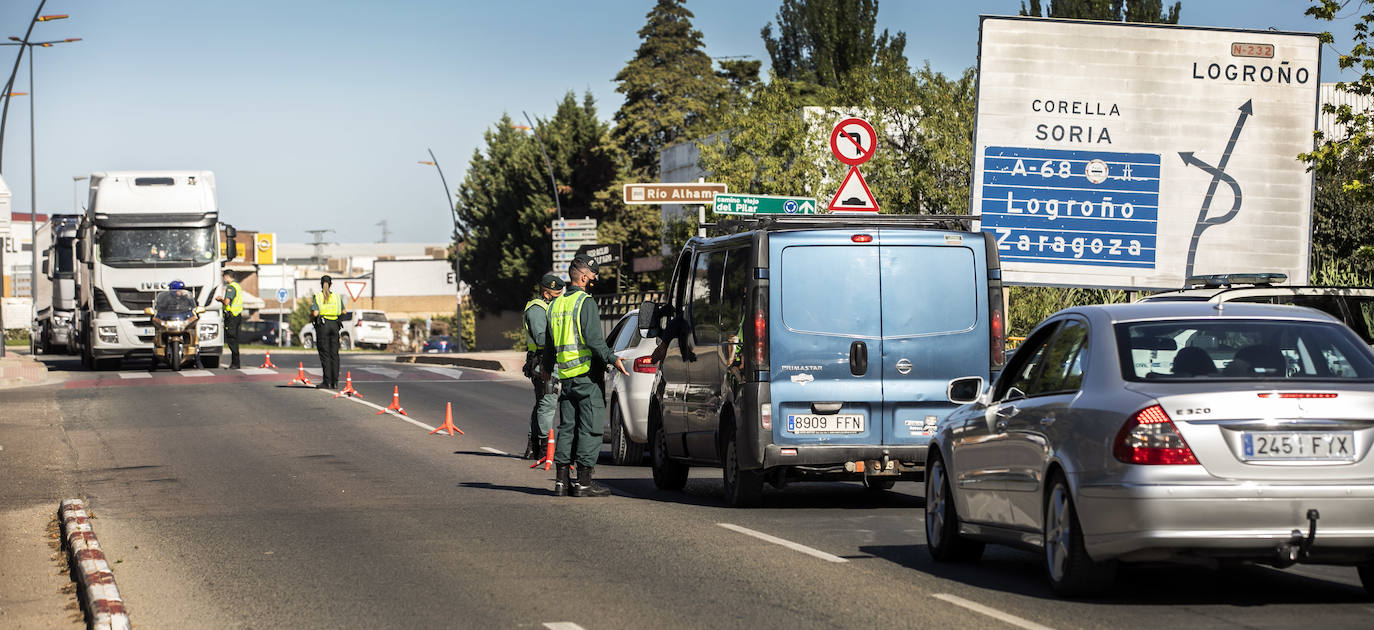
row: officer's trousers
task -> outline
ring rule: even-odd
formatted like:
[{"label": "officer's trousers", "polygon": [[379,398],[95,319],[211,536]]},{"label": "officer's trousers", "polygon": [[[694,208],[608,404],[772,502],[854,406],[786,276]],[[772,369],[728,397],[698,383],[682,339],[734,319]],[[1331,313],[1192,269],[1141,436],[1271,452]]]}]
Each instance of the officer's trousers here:
[{"label": "officer's trousers", "polygon": [[340,331],[340,324],[338,320],[330,320],[321,318],[316,329],[317,336],[316,343],[322,370],[322,382],[326,387],[337,388],[340,368],[339,361]]},{"label": "officer's trousers", "polygon": [[[530,423],[530,433],[537,438],[539,444],[543,444],[553,426],[555,416],[558,410],[559,402],[557,393],[553,391],[555,380],[544,381],[537,375],[531,379],[534,389],[534,405],[531,412]],[[539,449],[539,453],[543,453],[543,449]]]},{"label": "officer's trousers", "polygon": [[556,437],[554,464],[562,466],[574,461],[579,468],[593,469],[596,465],[602,445],[605,421],[605,408],[602,389],[586,374],[561,381],[561,392],[559,396],[560,417]]},{"label": "officer's trousers", "polygon": [[234,315],[227,312],[224,313],[225,333],[224,337],[225,343],[231,354],[230,368],[240,368],[240,361],[239,338],[242,320],[242,315]]}]

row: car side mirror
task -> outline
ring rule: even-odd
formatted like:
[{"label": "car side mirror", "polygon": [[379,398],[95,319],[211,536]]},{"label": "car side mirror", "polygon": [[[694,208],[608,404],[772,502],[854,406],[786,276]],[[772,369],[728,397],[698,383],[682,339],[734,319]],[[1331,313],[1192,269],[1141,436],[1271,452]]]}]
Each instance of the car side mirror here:
[{"label": "car side mirror", "polygon": [[654,302],[650,301],[646,301],[641,304],[637,317],[637,326],[641,331],[642,336],[646,338],[656,338],[661,336],[661,328],[657,317],[658,305]]},{"label": "car side mirror", "polygon": [[155,312],[153,308],[149,307],[144,309],[144,313],[148,315],[155,315]]},{"label": "car side mirror", "polygon": [[950,380],[947,387],[947,399],[956,404],[966,404],[976,402],[982,395],[985,380],[980,376],[970,376]]}]

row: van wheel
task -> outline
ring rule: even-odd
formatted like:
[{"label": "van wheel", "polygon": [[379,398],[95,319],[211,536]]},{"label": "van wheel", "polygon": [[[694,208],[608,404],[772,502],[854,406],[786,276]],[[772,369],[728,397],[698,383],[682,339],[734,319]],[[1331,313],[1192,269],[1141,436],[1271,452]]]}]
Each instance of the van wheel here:
[{"label": "van wheel", "polygon": [[723,472],[726,502],[732,507],[739,508],[754,507],[761,502],[763,478],[757,471],[741,470],[739,463],[739,452],[737,435],[733,427],[729,427],[729,436],[726,446],[723,467]]},{"label": "van wheel", "polygon": [[894,478],[872,477],[865,476],[863,480],[864,486],[869,490],[873,492],[879,492],[891,490],[894,487],[897,480]]},{"label": "van wheel", "polygon": [[680,490],[685,486],[689,470],[688,466],[670,459],[667,452],[666,433],[661,423],[653,423],[652,452],[652,472],[655,485],[658,489],[667,490]]},{"label": "van wheel", "polygon": [[302,345],[304,349],[312,349],[315,347],[314,342],[314,337],[309,334],[302,336]]},{"label": "van wheel", "polygon": [[984,550],[984,544],[959,535],[959,520],[945,466],[938,454],[933,454],[927,465],[925,477],[925,527],[927,547],[932,558],[939,562],[965,562],[979,560]]},{"label": "van wheel", "polygon": [[611,441],[611,448],[612,460],[615,465],[640,465],[643,459],[643,446],[631,441],[626,430],[618,401],[619,400],[612,399],[610,416],[612,436]]},{"label": "van wheel", "polygon": [[1070,489],[1062,474],[1056,474],[1044,502],[1044,557],[1046,573],[1053,589],[1061,596],[1071,597],[1096,594],[1108,589],[1115,579],[1116,565],[1115,561],[1095,562],[1089,557],[1084,548],[1082,533]]}]

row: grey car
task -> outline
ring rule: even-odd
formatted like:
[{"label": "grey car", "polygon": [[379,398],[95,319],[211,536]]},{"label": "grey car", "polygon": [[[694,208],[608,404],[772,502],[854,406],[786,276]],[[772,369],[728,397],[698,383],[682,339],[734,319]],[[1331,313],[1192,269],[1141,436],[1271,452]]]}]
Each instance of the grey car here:
[{"label": "grey car", "polygon": [[1347,327],[1325,313],[1301,307],[1230,303],[1164,302],[1077,307],[1055,313],[1031,333],[990,389],[977,377],[950,381],[950,399],[968,402],[938,424],[926,469],[926,530],[929,552],[938,561],[976,560],[989,541],[1039,551],[1051,586],[1062,595],[1084,595],[1109,587],[1119,562],[1246,561],[1284,567],[1296,563],[1355,565],[1366,590],[1374,594],[1374,398],[1374,353]]}]

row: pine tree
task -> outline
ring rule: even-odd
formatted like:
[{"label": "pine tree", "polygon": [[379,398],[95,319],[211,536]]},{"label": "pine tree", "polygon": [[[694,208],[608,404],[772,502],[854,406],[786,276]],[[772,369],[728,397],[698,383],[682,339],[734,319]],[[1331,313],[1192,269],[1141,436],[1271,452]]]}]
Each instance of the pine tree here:
[{"label": "pine tree", "polygon": [[1100,20],[1117,22],[1158,23],[1177,24],[1180,16],[1182,2],[1176,2],[1165,12],[1162,0],[1052,0],[1048,5],[1048,11],[1042,10],[1041,0],[1029,0],[1029,8],[1023,1],[1019,15],[1041,17]]},{"label": "pine tree", "polygon": [[629,157],[631,172],[643,181],[657,181],[659,172],[659,153],[664,147],[708,133],[711,122],[726,93],[725,81],[713,71],[712,61],[705,51],[701,32],[692,27],[693,13],[684,6],[684,0],[658,0],[639,33],[641,43],[634,58],[616,75],[617,91],[625,95],[625,101],[615,115],[614,140]]}]

